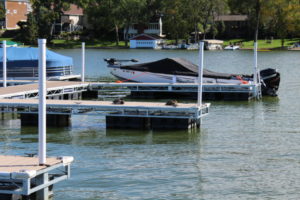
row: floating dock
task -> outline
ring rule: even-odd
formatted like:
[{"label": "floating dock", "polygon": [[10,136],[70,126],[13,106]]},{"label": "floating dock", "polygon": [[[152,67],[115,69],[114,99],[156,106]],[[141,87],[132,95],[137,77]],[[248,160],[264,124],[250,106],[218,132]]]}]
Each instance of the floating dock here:
[{"label": "floating dock", "polygon": [[[88,90],[89,83],[74,82],[60,81],[47,81],[47,97],[59,96],[69,94],[73,94],[80,93],[84,92]],[[4,87],[0,88],[0,99],[19,99],[36,98],[38,95],[38,85],[39,84],[35,83],[34,84],[16,85],[18,86]]]},{"label": "floating dock", "polygon": [[[179,103],[175,105],[166,105],[166,103],[140,102],[126,102],[123,104],[115,104],[111,101],[80,101],[82,92],[92,91],[90,89],[94,83],[70,82],[48,81],[47,84],[47,121],[49,126],[70,126],[70,115],[101,115],[106,117],[106,124],[107,128],[125,128],[148,129],[186,129],[194,127],[199,127],[201,123],[201,118],[208,114],[209,110],[210,104],[203,104],[201,107],[196,104],[185,104]],[[13,86],[5,88],[0,88],[0,112],[5,113],[19,113],[21,116],[21,125],[37,125],[38,99],[38,84],[27,84],[25,85]]]},{"label": "floating dock", "polygon": [[[169,106],[164,103],[142,102],[126,102],[120,105],[117,105],[110,101],[90,101],[68,100],[47,100],[47,114],[52,115],[52,120],[49,120],[49,123],[53,123],[57,122],[62,123],[65,121],[68,126],[68,119],[73,115],[99,115],[106,116],[106,124],[107,128],[126,128],[157,129],[186,129],[200,126],[201,118],[208,114],[209,110],[210,104],[204,104],[200,107],[195,104],[187,104],[179,103],[175,106]],[[37,122],[37,119],[32,116],[38,113],[38,99],[0,99],[0,107],[3,109],[0,111],[8,113],[13,112],[21,114],[21,124],[35,125],[31,123]],[[22,115],[26,116],[23,119]],[[53,117],[55,114],[56,118]],[[26,124],[25,120],[28,121]]]},{"label": "floating dock", "polygon": [[[123,96],[130,95],[131,98],[138,98],[142,99],[149,98],[174,98],[197,99],[198,85],[199,84],[191,83],[129,83],[95,83],[91,82],[89,85],[89,91],[99,91],[99,98],[113,97],[117,95]],[[202,96],[203,100],[226,100],[230,101],[235,100],[241,100],[260,99],[261,97],[260,85],[244,84],[232,84],[216,83],[212,84],[204,83],[203,86],[203,92]]]},{"label": "floating dock", "polygon": [[0,155],[0,200],[13,199],[19,199],[23,196],[23,199],[47,199],[53,195],[52,189],[54,184],[70,177],[70,166],[73,161],[73,157],[47,158],[47,163],[44,165],[40,165],[37,157],[14,156],[10,156]]}]

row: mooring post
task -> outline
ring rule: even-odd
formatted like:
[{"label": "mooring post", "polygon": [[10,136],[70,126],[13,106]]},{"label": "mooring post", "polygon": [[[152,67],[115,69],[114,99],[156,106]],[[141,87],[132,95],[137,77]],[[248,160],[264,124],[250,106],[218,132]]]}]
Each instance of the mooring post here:
[{"label": "mooring post", "polygon": [[[49,198],[49,189],[50,188],[46,187],[44,188],[36,193],[36,199],[39,200],[48,200]],[[45,173],[41,174],[35,178],[36,184],[39,185],[47,184],[47,183],[49,179],[49,175],[48,173]]]},{"label": "mooring post", "polygon": [[3,43],[3,87],[7,87],[7,49],[6,40],[4,40]]},{"label": "mooring post", "polygon": [[202,120],[202,116],[201,118],[202,112],[201,108],[202,106],[202,101],[203,83],[203,77],[204,59],[204,43],[205,42],[201,41],[199,47],[199,59],[198,76],[198,92],[197,105],[200,110],[199,117],[200,117],[197,121],[197,126],[199,129]]},{"label": "mooring post", "polygon": [[258,98],[257,84],[258,84],[257,78],[259,77],[257,77],[258,73],[257,71],[258,67],[257,54],[258,45],[257,42],[254,42],[254,68],[253,79],[254,85],[253,92],[255,97]]},{"label": "mooring post", "polygon": [[198,107],[202,106],[202,98],[203,82],[203,75],[204,59],[204,42],[200,42],[199,49],[199,59],[198,76],[198,94],[197,103]]},{"label": "mooring post", "polygon": [[85,42],[82,42],[82,68],[81,77],[81,81],[84,82],[85,80]]},{"label": "mooring post", "polygon": [[38,40],[39,50],[39,59],[38,63],[39,67],[39,112],[39,141],[39,148],[38,152],[39,158],[39,164],[42,165],[46,164],[46,39],[40,39]]},{"label": "mooring post", "polygon": [[[39,59],[38,63],[39,69],[39,107],[38,111],[39,111],[38,115],[39,119],[38,121],[39,139],[39,146],[38,153],[39,161],[39,165],[45,165],[46,163],[46,93],[46,43],[46,39],[40,39],[38,40],[39,50]],[[44,200],[48,200],[49,196],[48,191],[48,187],[47,187],[37,191],[37,195],[38,199]],[[39,184],[44,184],[48,182],[49,178],[48,177],[48,173],[44,173],[37,177],[37,182],[41,183]]]}]

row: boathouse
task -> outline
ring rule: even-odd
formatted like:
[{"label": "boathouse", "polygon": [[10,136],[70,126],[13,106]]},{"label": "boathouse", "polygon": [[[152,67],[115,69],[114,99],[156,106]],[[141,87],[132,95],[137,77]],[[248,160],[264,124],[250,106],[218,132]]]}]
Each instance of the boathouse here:
[{"label": "boathouse", "polygon": [[140,34],[135,36],[131,38],[130,39],[130,48],[146,48],[155,49],[159,49],[161,48],[164,41],[160,36],[152,34]]}]

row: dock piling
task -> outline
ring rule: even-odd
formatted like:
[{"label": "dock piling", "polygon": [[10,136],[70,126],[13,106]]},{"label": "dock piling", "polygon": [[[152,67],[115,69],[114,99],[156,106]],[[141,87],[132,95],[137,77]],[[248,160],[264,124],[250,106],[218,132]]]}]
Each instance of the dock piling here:
[{"label": "dock piling", "polygon": [[199,49],[199,59],[198,76],[198,95],[197,104],[199,108],[202,104],[202,95],[203,85],[202,87],[203,83],[203,76],[204,54],[204,42],[200,42]]},{"label": "dock piling", "polygon": [[3,60],[2,58],[3,64],[3,87],[7,87],[7,49],[6,40],[4,40],[3,43]]},{"label": "dock piling", "polygon": [[38,63],[39,67],[39,105],[38,109],[39,119],[39,148],[38,150],[39,164],[42,165],[46,164],[46,93],[47,95],[46,86],[46,39],[40,39],[38,40],[39,48],[39,59]]},{"label": "dock piling", "polygon": [[84,82],[85,80],[85,42],[82,42],[82,68],[81,77],[81,81]]}]

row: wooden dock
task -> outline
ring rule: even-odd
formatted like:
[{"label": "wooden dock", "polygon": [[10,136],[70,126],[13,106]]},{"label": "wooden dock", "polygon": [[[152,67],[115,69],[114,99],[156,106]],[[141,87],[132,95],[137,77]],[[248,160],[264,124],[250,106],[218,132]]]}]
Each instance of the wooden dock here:
[{"label": "wooden dock", "polygon": [[[7,88],[1,87],[0,90],[0,99],[6,98],[13,99],[18,98],[16,99],[21,99],[34,98],[38,96],[38,85],[39,84],[35,83],[33,84],[29,84],[21,85],[6,87]],[[58,81],[48,81],[47,84],[47,96],[70,94],[76,92],[80,92],[87,91],[89,84],[89,83],[76,82]]]},{"label": "wooden dock", "polygon": [[[175,129],[175,128],[186,129],[193,127],[200,127],[201,118],[208,114],[209,110],[210,104],[204,104],[199,107],[195,104],[188,104],[178,103],[175,105],[166,105],[166,102],[130,102],[125,101],[124,104],[115,104],[111,101],[89,101],[75,100],[68,96],[70,100],[51,100],[51,97],[83,92],[88,90],[95,83],[67,82],[47,81],[47,95],[49,99],[47,101],[47,114],[52,116],[48,124],[55,126],[69,126],[69,119],[71,115],[102,115],[106,117],[106,124],[108,128],[145,128],[156,129],[160,128]],[[36,125],[38,109],[38,84],[27,84],[25,85],[13,86],[5,88],[0,88],[0,108],[2,113],[8,112],[21,113],[21,125]]]},{"label": "wooden dock", "polygon": [[[56,115],[60,120],[53,119],[52,121],[59,121],[60,123],[63,121],[69,122],[64,117],[74,115],[100,115],[105,116],[107,120],[106,122],[108,128],[136,128],[150,128],[157,129],[159,122],[157,119],[173,119],[168,123],[161,123],[167,128],[172,129],[176,127],[182,129],[187,129],[197,125],[199,127],[201,118],[208,114],[209,110],[210,104],[204,104],[200,107],[195,104],[189,104],[179,103],[175,106],[169,106],[165,103],[143,102],[126,102],[120,105],[117,105],[110,101],[90,101],[68,100],[47,100],[47,114]],[[30,123],[34,120],[38,119],[30,118],[28,114],[37,114],[38,110],[38,99],[0,99],[0,107],[2,108],[2,112],[12,112],[24,114]],[[112,125],[112,121],[116,121],[117,118],[127,119],[122,122],[118,122],[118,125]],[[147,124],[136,125],[142,120],[147,121]],[[177,120],[181,119],[182,124],[174,123]]]},{"label": "wooden dock", "polygon": [[17,195],[25,197],[28,197],[36,192],[36,199],[48,199],[48,197],[51,193],[48,188],[58,182],[70,177],[70,166],[73,161],[73,157],[47,158],[47,162],[46,165],[39,165],[38,157],[12,156],[0,155],[0,199],[10,199],[13,195]]},{"label": "wooden dock", "polygon": [[[75,92],[79,93],[88,91],[91,93],[96,93],[95,97],[99,95],[102,97],[117,97],[117,95],[129,95],[133,98],[174,98],[178,99],[182,98],[195,99],[197,98],[198,85],[193,83],[177,83],[173,84],[165,83],[117,83],[95,82],[78,82],[56,81],[47,81],[47,97],[76,93]],[[259,85],[243,84],[203,84],[203,100],[248,100],[254,98],[260,98],[260,96],[256,96],[255,91],[259,90]],[[38,84],[36,83],[13,86],[6,88],[0,88],[0,98],[20,98],[18,99],[35,98],[38,94]]]},{"label": "wooden dock", "polygon": [[[197,99],[198,84],[192,83],[134,83],[130,82],[126,83],[106,83],[100,82],[96,83],[92,82],[89,85],[89,90],[94,91],[99,91],[99,97],[113,97],[113,95],[122,95],[126,90],[130,95],[130,97],[135,98],[176,98]],[[247,100],[255,98],[259,99],[261,97],[259,92],[257,93],[254,91],[259,91],[260,86],[251,84],[240,84],[208,83],[204,83],[203,86],[203,94],[202,96],[204,100]]]}]

